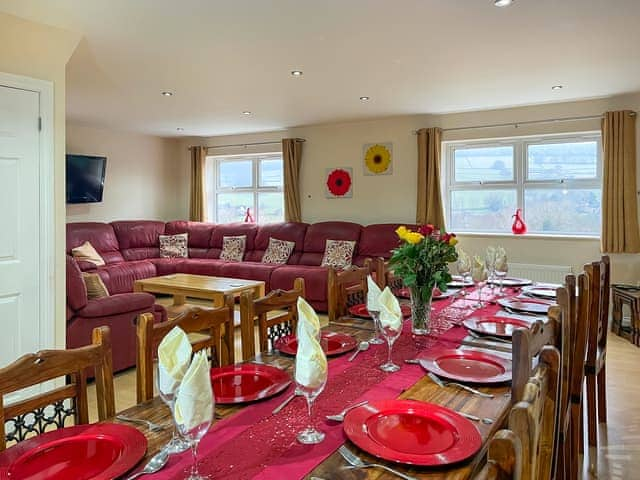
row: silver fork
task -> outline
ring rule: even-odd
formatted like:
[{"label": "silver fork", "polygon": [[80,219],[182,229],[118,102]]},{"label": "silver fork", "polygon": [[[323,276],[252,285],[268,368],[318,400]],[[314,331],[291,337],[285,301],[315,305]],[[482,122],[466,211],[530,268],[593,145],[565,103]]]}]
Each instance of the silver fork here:
[{"label": "silver fork", "polygon": [[160,425],[150,421],[143,419],[128,417],[121,415],[116,415],[115,419],[125,422],[134,423],[142,425],[146,425],[150,431],[155,432],[166,429],[163,425]]},{"label": "silver fork", "polygon": [[339,414],[333,415],[327,415],[326,418],[333,421],[338,422],[343,422],[346,414],[349,411],[366,404],[368,403],[368,400],[366,400],[350,406],[349,406],[342,410]]},{"label": "silver fork", "polygon": [[350,465],[342,468],[353,468],[357,469],[368,468],[380,468],[385,470],[400,477],[406,480],[419,480],[414,477],[404,474],[387,466],[382,464],[370,463],[364,463],[362,459],[349,450],[346,446],[342,445],[339,449],[339,451],[342,456]]},{"label": "silver fork", "polygon": [[460,383],[454,382],[444,381],[437,376],[431,372],[427,372],[427,376],[439,386],[442,387],[451,386],[455,386],[476,395],[480,396],[484,398],[494,398],[494,395],[482,392],[466,385]]}]

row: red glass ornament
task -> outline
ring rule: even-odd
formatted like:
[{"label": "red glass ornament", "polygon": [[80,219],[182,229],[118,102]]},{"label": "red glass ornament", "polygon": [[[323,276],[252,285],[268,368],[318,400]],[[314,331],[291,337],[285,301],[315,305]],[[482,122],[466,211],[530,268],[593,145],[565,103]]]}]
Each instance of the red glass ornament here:
[{"label": "red glass ornament", "polygon": [[247,223],[255,223],[255,221],[250,209],[251,208],[247,208],[245,217],[244,222]]},{"label": "red glass ornament", "polygon": [[527,228],[522,217],[522,211],[518,208],[513,216],[514,220],[512,227],[513,234],[519,235],[527,233]]}]

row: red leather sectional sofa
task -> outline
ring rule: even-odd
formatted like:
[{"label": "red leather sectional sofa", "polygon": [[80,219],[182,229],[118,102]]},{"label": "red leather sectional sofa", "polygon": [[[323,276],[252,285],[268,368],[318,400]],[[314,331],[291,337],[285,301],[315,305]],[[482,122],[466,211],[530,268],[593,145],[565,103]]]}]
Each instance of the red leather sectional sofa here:
[{"label": "red leather sectional sofa", "polygon": [[[71,249],[89,241],[105,261],[106,265],[98,268],[87,262],[67,261],[67,289],[78,289],[77,279],[81,271],[97,272],[105,283],[111,295],[130,293],[136,280],[156,276],[178,273],[184,273],[261,280],[265,282],[267,292],[273,289],[291,289],[295,278],[300,277],[305,279],[306,299],[319,311],[327,311],[327,269],[320,266],[325,248],[326,240],[356,240],[353,263],[361,266],[367,258],[381,257],[388,258],[391,250],[399,244],[395,230],[399,224],[377,224],[365,226],[350,222],[284,223],[261,225],[243,223],[215,224],[181,221],[144,221],[117,221],[109,223],[67,223],[67,254],[71,254]],[[295,248],[286,265],[270,265],[260,263],[270,237],[295,242]],[[160,257],[158,236],[162,234],[170,235],[188,233],[188,258],[167,259]],[[67,291],[68,316],[67,343],[69,347],[89,342],[84,328],[80,328],[75,314],[78,294],[73,291]],[[246,249],[243,262],[230,262],[219,260],[224,236],[246,235]],[[116,370],[135,364],[135,357],[119,360],[115,366],[116,351],[121,335],[114,334],[114,366]],[[131,341],[136,342],[132,324],[130,328]]]}]

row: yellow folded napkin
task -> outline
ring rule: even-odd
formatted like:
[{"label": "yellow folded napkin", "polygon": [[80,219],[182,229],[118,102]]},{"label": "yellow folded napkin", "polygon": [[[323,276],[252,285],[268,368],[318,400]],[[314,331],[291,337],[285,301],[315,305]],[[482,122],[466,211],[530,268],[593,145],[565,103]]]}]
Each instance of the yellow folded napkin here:
[{"label": "yellow folded napkin", "polygon": [[402,325],[402,314],[399,302],[388,287],[385,288],[379,297],[380,315],[380,323],[383,328],[390,328],[397,331],[401,329]]},{"label": "yellow folded napkin", "polygon": [[487,280],[487,273],[484,264],[480,258],[476,256],[474,259],[474,263],[471,270],[471,275],[473,282],[478,283]]},{"label": "yellow folded napkin", "polygon": [[496,250],[496,256],[495,267],[496,271],[501,272],[505,272],[508,268],[507,255],[505,249],[502,247],[498,247]]},{"label": "yellow folded napkin", "polygon": [[379,312],[379,297],[382,292],[376,283],[369,274],[367,278],[368,291],[367,292],[367,310],[375,312]]},{"label": "yellow folded napkin", "polygon": [[214,401],[210,375],[210,366],[205,350],[202,350],[195,354],[179,388],[176,399],[174,412],[176,421],[181,427],[182,431],[190,431],[204,423],[211,424],[213,417]]},{"label": "yellow folded napkin", "polygon": [[192,347],[185,332],[178,327],[174,327],[162,340],[158,347],[158,361],[159,365],[158,372],[159,379],[158,382],[159,388],[163,394],[168,395],[175,394],[176,390],[183,378],[190,364],[192,353]]},{"label": "yellow folded napkin", "polygon": [[326,356],[319,341],[320,325],[319,319],[316,313],[310,305],[300,296],[297,302],[298,315],[297,334],[298,347],[295,360],[295,379],[298,384],[311,389],[316,389],[321,387],[327,379],[328,367]]}]

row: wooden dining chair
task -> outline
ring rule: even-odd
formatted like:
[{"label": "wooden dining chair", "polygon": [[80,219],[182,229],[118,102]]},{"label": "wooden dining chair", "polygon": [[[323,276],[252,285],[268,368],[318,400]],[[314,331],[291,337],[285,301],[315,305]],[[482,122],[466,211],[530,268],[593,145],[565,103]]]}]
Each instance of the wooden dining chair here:
[{"label": "wooden dining chair", "polygon": [[[281,290],[274,290],[265,296],[257,299],[253,291],[245,291],[240,297],[241,334],[243,359],[246,360],[255,356],[258,352],[266,352],[271,351],[276,340],[283,336],[296,333],[297,320],[297,302],[299,297],[305,297],[305,286],[303,278],[295,278],[293,289],[287,291]],[[258,328],[259,349],[256,353],[255,327],[257,322]]]},{"label": "wooden dining chair", "polygon": [[372,273],[372,263],[368,258],[363,267],[353,266],[343,270],[337,270],[333,268],[329,268],[328,273],[328,316],[330,322],[335,321],[344,316],[348,315],[349,308],[355,305],[366,303],[368,289],[367,276]]},{"label": "wooden dining chair", "polygon": [[519,480],[523,479],[522,472],[525,460],[523,456],[521,442],[517,435],[508,429],[498,430],[488,443],[487,461],[483,468],[478,474],[473,477],[473,480]]},{"label": "wooden dining chair", "polygon": [[588,443],[591,448],[590,455],[594,455],[598,440],[598,423],[606,423],[606,353],[609,317],[610,281],[610,256],[602,256],[600,261],[592,263],[591,290],[593,299],[591,303],[592,307],[589,317],[589,323],[588,344],[585,367],[586,385],[586,407],[588,427]]},{"label": "wooden dining chair", "polygon": [[[0,451],[4,450],[8,443],[20,442],[26,438],[65,426],[66,421],[71,418],[76,425],[89,423],[87,387],[87,369],[94,369],[99,420],[104,420],[115,415],[115,406],[112,365],[112,348],[109,327],[99,327],[92,331],[92,344],[84,347],[66,350],[43,350],[33,354],[27,354],[0,370]],[[10,394],[31,387],[60,378],[66,377],[66,384],[5,405],[5,401]]]},{"label": "wooden dining chair", "polygon": [[174,319],[159,323],[154,323],[154,316],[149,313],[141,314],[138,318],[137,331],[136,391],[138,403],[149,400],[154,397],[154,360],[158,346],[164,337],[175,327],[180,327],[190,338],[191,345],[194,352],[206,349],[212,349],[211,355],[212,363],[217,366],[223,366],[235,363],[234,342],[234,297],[225,295],[223,306],[214,309],[204,308],[190,308]]}]

